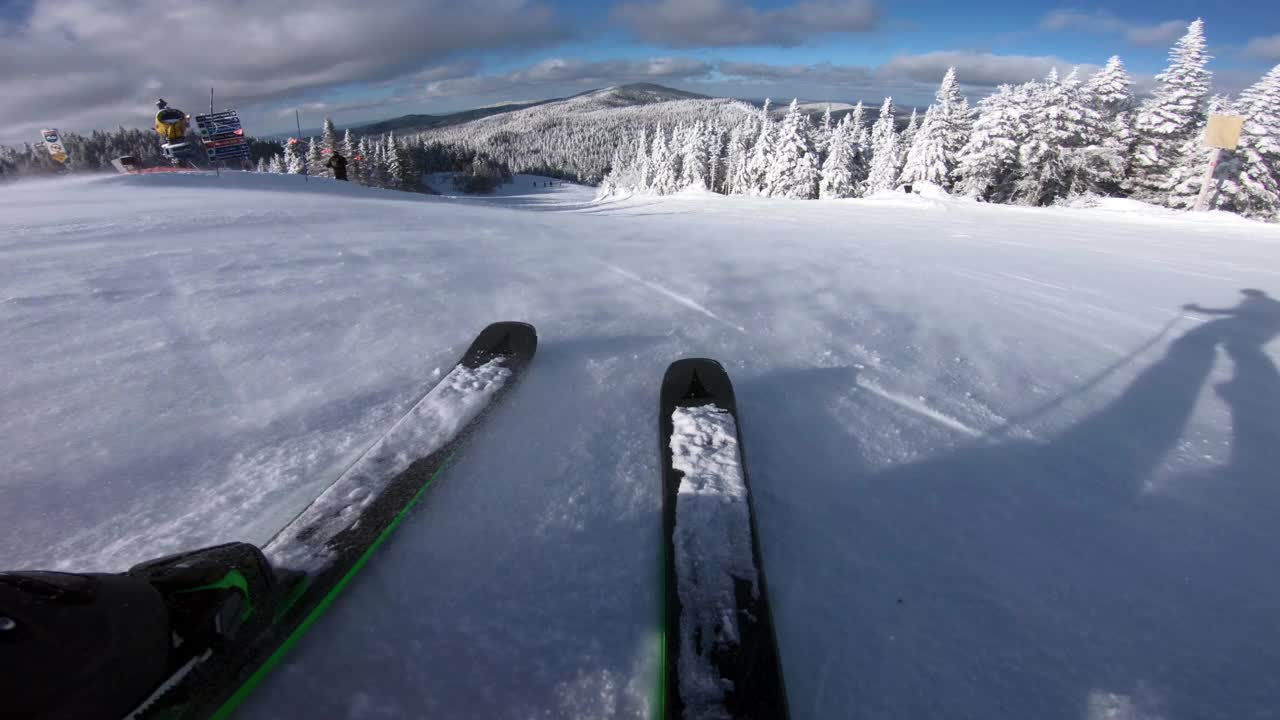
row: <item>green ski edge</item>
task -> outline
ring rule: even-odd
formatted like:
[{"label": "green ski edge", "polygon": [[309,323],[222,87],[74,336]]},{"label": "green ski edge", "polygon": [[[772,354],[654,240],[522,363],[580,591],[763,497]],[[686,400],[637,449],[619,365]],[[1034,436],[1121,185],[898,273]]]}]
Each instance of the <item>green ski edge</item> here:
[{"label": "green ski edge", "polygon": [[[438,477],[450,464],[453,456],[450,455],[396,516],[388,526],[368,548],[364,551],[353,565],[276,649],[234,693],[210,716],[211,720],[226,720],[280,663],[284,657],[328,608],[366,563],[373,554],[397,528],[423,495],[434,483]],[[287,603],[292,604],[301,593],[301,589]],[[306,580],[299,587],[305,588]]]},{"label": "green ski edge", "polygon": [[666,702],[667,696],[666,688],[667,676],[667,655],[668,647],[666,622],[667,612],[667,550],[665,533],[660,544],[662,548],[661,557],[662,563],[660,568],[658,585],[661,591],[659,606],[661,614],[659,624],[658,647],[658,680],[656,687],[651,716],[651,720],[666,720],[667,716]]}]

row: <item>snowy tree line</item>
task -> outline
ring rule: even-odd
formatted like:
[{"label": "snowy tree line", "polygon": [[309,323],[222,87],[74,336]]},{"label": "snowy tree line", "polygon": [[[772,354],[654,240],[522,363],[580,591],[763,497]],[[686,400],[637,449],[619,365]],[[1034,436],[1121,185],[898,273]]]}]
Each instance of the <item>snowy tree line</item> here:
[{"label": "snowy tree line", "polygon": [[[32,144],[28,142],[19,147],[0,146],[0,175],[8,177],[50,175],[67,172],[115,172],[111,160],[128,155],[138,158],[144,167],[168,165],[169,161],[160,154],[161,141],[152,129],[121,128],[114,130],[95,130],[88,136],[70,132],[59,134],[70,159],[68,166],[60,165],[51,158],[42,143]],[[252,159],[268,157],[280,151],[281,143],[257,138],[248,138]],[[187,135],[194,142],[198,140],[193,132]]]},{"label": "snowy tree line", "polygon": [[325,117],[321,137],[303,141],[295,139],[283,145],[280,153],[258,160],[257,171],[265,172],[333,177],[328,161],[336,151],[347,160],[347,181],[371,186],[408,191],[430,192],[420,179],[423,173],[454,172],[459,174],[459,189],[465,192],[488,192],[498,185],[511,179],[512,172],[505,164],[485,153],[460,145],[453,145],[420,137],[398,138],[394,132],[377,135],[356,135],[348,128],[340,138],[332,120]]},{"label": "snowy tree line", "polygon": [[[816,122],[794,102],[781,118],[736,100],[621,96],[615,88],[407,136],[339,134],[327,119],[320,138],[279,145],[254,144],[255,160],[262,171],[330,175],[326,162],[335,150],[347,157],[350,180],[379,187],[418,191],[421,173],[449,170],[483,176],[476,185],[520,171],[603,185],[609,190],[666,194],[693,188],[720,193],[795,198],[850,198],[899,188],[904,183],[930,183],[952,193],[990,202],[1047,205],[1065,199],[1097,195],[1132,197],[1180,209],[1194,205],[1213,153],[1201,143],[1210,112],[1234,113],[1245,117],[1239,148],[1223,152],[1208,194],[1209,207],[1273,221],[1280,212],[1280,65],[1236,98],[1212,96],[1203,22],[1197,19],[1172,49],[1153,95],[1138,103],[1130,77],[1118,56],[1087,79],[1076,70],[1017,85],[1002,85],[972,108],[961,93],[954,67],[946,73],[931,105],[899,129],[893,100],[886,97],[877,114],[860,104],[836,122],[829,111]],[[123,129],[91,136],[63,135],[75,169],[108,169],[110,158],[132,153],[148,164],[162,164],[152,132]],[[11,172],[52,172],[56,169],[40,145],[0,149],[0,167]]]},{"label": "snowy tree line", "polygon": [[294,137],[284,143],[280,152],[269,158],[259,158],[256,167],[257,171],[284,174],[303,174],[320,177],[333,177],[333,171],[327,166],[334,153],[341,154],[347,161],[347,176],[349,181],[370,186],[409,191],[422,191],[421,181],[408,147],[391,132],[380,136],[357,136],[348,128],[340,137],[332,120],[325,118],[320,138],[299,139]]},{"label": "snowy tree line", "polygon": [[1239,148],[1225,152],[1215,172],[1209,207],[1274,221],[1280,211],[1280,65],[1237,98],[1211,97],[1202,20],[1196,20],[1170,52],[1168,68],[1156,77],[1158,87],[1152,96],[1139,104],[1133,95],[1131,79],[1118,56],[1086,80],[1074,69],[1064,78],[1055,70],[1042,80],[1002,86],[972,109],[960,91],[954,68],[947,71],[930,107],[900,130],[895,126],[893,100],[886,97],[876,121],[868,125],[862,103],[835,124],[829,112],[816,124],[794,102],[779,122],[772,119],[768,107],[732,124],[720,117],[641,124],[616,145],[604,183],[606,189],[666,194],[693,188],[720,193],[805,199],[859,197],[913,183],[932,183],[950,192],[989,202],[1047,205],[1063,199],[1094,195],[1129,196],[1179,209],[1194,205],[1213,151],[1201,145],[1209,112],[1231,112],[1245,117]]},{"label": "snowy tree line", "polygon": [[156,164],[168,163],[160,155],[160,145],[153,131],[121,128],[111,131],[96,130],[87,136],[74,133],[61,133],[61,139],[70,159],[70,167],[64,167],[51,158],[42,143],[25,143],[20,147],[0,146],[0,173],[10,177],[29,175],[45,175],[70,171],[112,171],[111,160],[126,155],[136,156],[145,163]]},{"label": "snowy tree line", "polygon": [[731,127],[748,121],[756,112],[750,105],[736,100],[720,99],[670,100],[618,106],[618,99],[606,90],[562,101],[493,116],[458,125],[423,131],[415,136],[422,142],[438,142],[486,154],[516,172],[543,175],[594,185],[601,183],[609,173],[618,147],[639,128],[660,123],[667,127],[700,123],[710,127]]},{"label": "snowy tree line", "polygon": [[[462,173],[474,179],[467,188],[481,188],[505,181],[511,174],[506,164],[469,148],[430,141],[398,139],[393,133],[377,136],[356,136],[348,129],[340,138],[332,121],[326,118],[321,138],[286,142],[249,138],[252,164],[258,171],[299,174],[306,170],[310,175],[332,177],[327,163],[335,149],[348,158],[348,179],[367,185],[405,190],[425,191],[419,176],[425,172],[451,171]],[[50,157],[43,144],[24,143],[21,147],[0,146],[0,178],[7,178],[87,172],[116,172],[110,161],[123,156],[136,156],[144,167],[166,166],[170,163],[160,152],[161,142],[152,130],[121,128],[115,131],[96,131],[87,136],[71,133],[60,133],[71,161],[65,167]],[[196,135],[188,133],[192,142],[198,142]]]}]

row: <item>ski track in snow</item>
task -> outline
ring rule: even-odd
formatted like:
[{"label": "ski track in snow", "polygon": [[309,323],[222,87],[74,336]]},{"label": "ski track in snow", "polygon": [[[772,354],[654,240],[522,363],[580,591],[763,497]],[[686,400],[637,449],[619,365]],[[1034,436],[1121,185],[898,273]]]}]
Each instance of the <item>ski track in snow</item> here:
[{"label": "ski track in snow", "polygon": [[0,566],[117,571],[150,556],[236,539],[264,543],[342,475],[434,386],[480,327],[503,318],[535,323],[541,348],[518,390],[477,430],[400,529],[241,711],[241,716],[648,718],[657,674],[661,508],[655,440],[658,385],[668,362],[686,356],[718,357],[733,375],[793,718],[1029,717],[1058,720],[1119,716],[1191,720],[1269,716],[1280,703],[1280,580],[1267,563],[1280,538],[1280,343],[1279,229],[1218,214],[1185,215],[1125,202],[1092,209],[1000,207],[938,197],[809,202],[704,196],[604,198],[576,185],[512,187],[490,198],[425,198],[300,177],[227,174],[18,182],[0,189],[0,405]]},{"label": "ski track in snow", "polygon": [[657,283],[642,278],[628,271],[607,263],[602,263],[609,270],[625,278],[641,285],[688,308],[692,309],[712,319],[722,323],[740,332],[746,333],[745,328],[723,319],[719,316],[698,303],[687,297],[679,294]]},{"label": "ski track in snow", "polygon": [[945,414],[931,408],[920,399],[911,398],[895,393],[889,392],[871,381],[859,378],[858,386],[910,412],[915,413],[942,426],[973,437],[980,437],[983,433]]}]

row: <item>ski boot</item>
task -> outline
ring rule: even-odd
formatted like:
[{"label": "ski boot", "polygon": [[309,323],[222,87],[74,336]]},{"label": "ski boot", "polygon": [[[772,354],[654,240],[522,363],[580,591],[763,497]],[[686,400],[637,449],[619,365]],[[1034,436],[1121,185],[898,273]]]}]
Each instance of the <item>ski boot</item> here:
[{"label": "ski boot", "polygon": [[75,574],[55,572],[0,573],[0,676],[10,688],[4,700],[6,718],[144,718],[187,703],[199,689],[198,678],[220,664],[216,659],[232,656],[272,622],[282,583],[260,550],[246,543],[231,543],[146,561],[121,574]]}]

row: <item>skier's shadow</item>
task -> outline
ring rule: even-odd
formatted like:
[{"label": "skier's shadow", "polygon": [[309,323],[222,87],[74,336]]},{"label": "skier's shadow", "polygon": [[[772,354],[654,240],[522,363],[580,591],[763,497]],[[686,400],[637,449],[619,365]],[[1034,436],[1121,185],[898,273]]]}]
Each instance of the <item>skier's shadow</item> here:
[{"label": "skier's shadow", "polygon": [[[1265,716],[1280,704],[1272,669],[1280,665],[1280,583],[1270,559],[1280,535],[1275,519],[1280,507],[1280,376],[1264,347],[1280,334],[1280,303],[1258,290],[1246,290],[1238,306],[1224,310],[1187,309],[1219,317],[1182,334],[1110,404],[1046,441],[980,442],[944,455],[875,472],[864,469],[856,445],[837,430],[808,431],[826,420],[806,422],[804,434],[781,441],[768,438],[776,428],[756,428],[770,444],[751,458],[769,574],[794,717],[1013,717],[1068,718],[1169,712],[1181,718]],[[1147,480],[1179,443],[1221,347],[1234,365],[1234,378],[1215,389],[1231,411],[1232,443],[1228,462],[1209,473],[1180,478],[1152,492]],[[773,407],[756,418],[814,412],[830,404],[831,382],[813,382],[799,392],[794,377],[764,377],[744,392]]]}]

